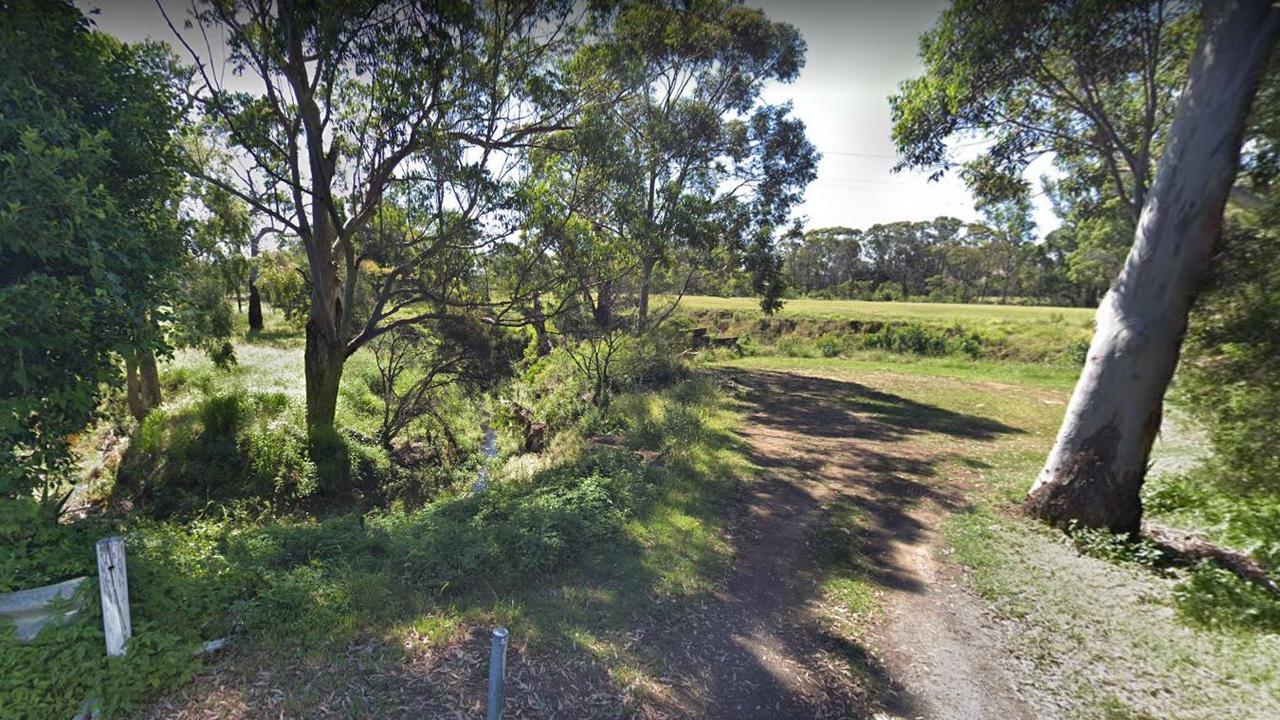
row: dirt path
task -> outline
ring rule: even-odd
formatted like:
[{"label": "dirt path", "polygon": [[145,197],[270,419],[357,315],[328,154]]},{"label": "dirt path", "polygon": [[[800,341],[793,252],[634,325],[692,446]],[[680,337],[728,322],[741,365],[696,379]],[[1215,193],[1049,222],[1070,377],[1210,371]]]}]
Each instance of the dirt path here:
[{"label": "dirt path", "polygon": [[[627,619],[624,643],[640,673],[630,677],[610,673],[608,660],[581,653],[533,654],[517,641],[508,654],[506,719],[602,718],[766,720],[856,719],[893,720],[1029,720],[1035,716],[1019,701],[999,636],[982,603],[955,582],[936,530],[945,514],[964,507],[963,473],[940,471],[975,446],[1019,431],[985,418],[961,414],[847,381],[788,373],[738,370],[724,376],[738,391],[746,417],[736,443],[763,473],[743,490],[730,525],[735,561],[718,593],[690,606],[684,599],[647,605],[640,620]],[[407,639],[394,649],[371,637],[326,660],[280,664],[267,653],[216,664],[195,683],[155,704],[143,717],[159,719],[316,717],[475,718],[483,715],[488,659],[488,628],[478,623],[448,642]],[[822,580],[833,566],[824,557],[832,528],[847,528],[837,566],[879,589],[885,613],[873,628],[821,593]]]},{"label": "dirt path", "polygon": [[[766,473],[748,492],[737,527],[736,561],[726,586],[715,602],[658,623],[656,642],[667,660],[662,691],[642,704],[648,717],[788,718],[951,718],[1016,720],[1035,717],[1018,698],[994,629],[979,601],[954,583],[939,556],[938,519],[961,505],[959,494],[934,472],[945,458],[936,437],[986,440],[1013,429],[878,392],[855,383],[783,373],[739,372],[733,377],[742,387],[749,419],[741,434],[749,452]],[[835,503],[855,507],[863,521],[857,537],[871,580],[882,588],[886,617],[866,637],[851,639],[833,629],[813,586],[811,542]]]}]

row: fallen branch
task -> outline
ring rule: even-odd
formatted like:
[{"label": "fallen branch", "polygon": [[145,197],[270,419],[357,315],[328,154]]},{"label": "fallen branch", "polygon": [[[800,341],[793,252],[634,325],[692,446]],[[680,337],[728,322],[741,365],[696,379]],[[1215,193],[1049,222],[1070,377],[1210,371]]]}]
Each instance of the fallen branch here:
[{"label": "fallen branch", "polygon": [[1144,524],[1142,534],[1170,556],[1176,562],[1191,564],[1209,559],[1240,577],[1267,590],[1276,596],[1280,596],[1280,588],[1262,563],[1247,554],[1221,547],[1197,534],[1153,524]]}]

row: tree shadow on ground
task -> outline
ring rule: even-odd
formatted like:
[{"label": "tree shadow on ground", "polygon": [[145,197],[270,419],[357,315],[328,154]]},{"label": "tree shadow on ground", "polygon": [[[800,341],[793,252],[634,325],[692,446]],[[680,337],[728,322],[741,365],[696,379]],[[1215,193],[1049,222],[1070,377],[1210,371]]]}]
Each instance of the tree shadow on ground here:
[{"label": "tree shadow on ground", "polygon": [[[644,468],[643,481],[658,500],[639,510],[639,524],[660,527],[667,537],[625,535],[602,546],[582,546],[580,562],[551,572],[486,579],[425,594],[399,582],[389,570],[357,571],[318,529],[315,537],[294,538],[302,565],[348,568],[335,574],[331,596],[368,607],[367,630],[335,651],[289,661],[273,650],[220,666],[189,690],[186,710],[180,697],[157,706],[150,717],[195,716],[217,698],[218,688],[236,687],[246,717],[278,715],[412,717],[433,713],[477,714],[484,709],[489,625],[512,626],[506,717],[797,718],[870,717],[874,711],[915,718],[920,711],[866,644],[824,619],[818,540],[834,524],[832,507],[849,507],[857,520],[847,552],[826,559],[877,587],[919,593],[920,581],[887,550],[896,542],[914,542],[928,531],[912,512],[924,503],[951,511],[965,503],[936,478],[940,465],[957,460],[958,453],[915,441],[929,436],[983,442],[1020,431],[990,419],[954,412],[847,382],[781,373],[745,372],[735,375],[746,422],[741,433],[691,426],[687,416],[668,431],[699,439],[687,456],[661,457]],[[398,550],[360,522],[341,543],[371,544],[382,568],[395,568]],[[396,532],[425,533],[416,546],[442,552],[462,552],[448,526],[430,523]],[[534,505],[520,521],[534,527],[553,524],[562,509]],[[761,477],[744,489],[728,456],[746,457]],[[440,617],[443,630],[423,626]],[[669,522],[644,513],[670,513]]]},{"label": "tree shadow on ground", "polygon": [[748,420],[753,424],[787,429],[791,432],[822,438],[898,441],[923,433],[935,433],[959,439],[992,440],[1003,434],[1022,432],[1005,424],[988,418],[956,412],[876,390],[856,382],[770,371],[753,371],[737,376],[750,387]]}]

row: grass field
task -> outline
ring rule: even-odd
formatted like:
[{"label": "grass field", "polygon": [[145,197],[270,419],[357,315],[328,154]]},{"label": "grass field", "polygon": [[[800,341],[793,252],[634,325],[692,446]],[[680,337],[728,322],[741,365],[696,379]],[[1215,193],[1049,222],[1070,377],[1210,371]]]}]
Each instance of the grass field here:
[{"label": "grass field", "polygon": [[[843,300],[828,300],[802,298],[786,300],[778,315],[785,317],[810,317],[832,319],[857,319],[891,321],[943,322],[1022,323],[1068,324],[1080,327],[1091,327],[1095,311],[1090,308],[980,304],[892,302]],[[681,309],[688,311],[708,311],[727,310],[737,312],[760,313],[759,304],[757,298],[737,297],[685,296],[681,302]]]},{"label": "grass field", "polygon": [[741,348],[749,354],[821,357],[850,356],[858,349],[886,348],[905,355],[953,355],[991,360],[1079,367],[1093,330],[1094,309],[1031,306],[798,299],[789,300],[779,312],[766,318],[754,298],[725,298],[688,295],[680,303],[679,314],[692,324],[707,327],[714,335],[739,337]]}]

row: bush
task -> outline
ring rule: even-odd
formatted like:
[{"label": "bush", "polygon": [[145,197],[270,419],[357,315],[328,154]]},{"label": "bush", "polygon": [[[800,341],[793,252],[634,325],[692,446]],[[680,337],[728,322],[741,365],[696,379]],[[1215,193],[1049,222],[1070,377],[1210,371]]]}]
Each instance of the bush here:
[{"label": "bush", "polygon": [[1269,220],[1252,226],[1241,220],[1229,223],[1224,235],[1224,255],[1206,292],[1202,295],[1193,314],[1179,374],[1178,390],[1195,418],[1204,426],[1225,474],[1237,480],[1240,487],[1265,488],[1280,495],[1280,240],[1274,230],[1280,207],[1272,207]]},{"label": "bush", "polygon": [[1237,479],[1216,460],[1211,461],[1188,472],[1156,476],[1144,487],[1144,506],[1146,511],[1176,526],[1194,528],[1205,532],[1211,540],[1250,554],[1269,567],[1280,567],[1280,496],[1267,488],[1242,489]]},{"label": "bush", "polygon": [[876,331],[862,334],[862,347],[870,349],[880,349],[896,352],[933,356],[941,356],[949,353],[949,333],[946,329],[931,328],[915,323],[885,324]]},{"label": "bush", "polygon": [[39,578],[38,574],[21,576],[23,588],[83,575],[91,576],[82,590],[83,609],[66,624],[47,626],[31,643],[18,643],[11,632],[0,628],[0,709],[18,709],[21,714],[4,717],[72,717],[90,697],[98,699],[103,716],[110,717],[140,708],[157,692],[174,688],[189,680],[201,663],[191,652],[203,640],[227,635],[231,628],[229,608],[250,591],[255,574],[228,561],[221,549],[228,528],[224,523],[196,523],[188,527],[143,521],[126,533],[133,634],[124,657],[106,659],[99,601],[96,590],[94,541],[112,531],[105,525],[89,524],[68,529],[55,545],[40,546],[26,556],[30,561],[61,557],[64,576]]},{"label": "bush", "polygon": [[1159,547],[1147,540],[1131,538],[1121,534],[1113,534],[1104,530],[1072,526],[1070,533],[1071,539],[1077,550],[1083,554],[1114,562],[1124,562],[1133,563],[1150,568],[1162,568],[1166,566],[1168,559]]},{"label": "bush", "polygon": [[817,349],[820,356],[828,358],[835,357],[843,353],[846,348],[846,343],[843,338],[832,335],[824,335],[817,340]]},{"label": "bush", "polygon": [[69,525],[54,522],[49,516],[49,510],[30,498],[0,500],[0,545],[4,550],[0,555],[0,592],[9,592],[56,583],[78,576],[92,574],[94,566],[92,555],[84,552],[103,532],[101,522],[85,522]]},{"label": "bush", "polygon": [[1090,346],[1090,342],[1082,339],[1076,339],[1069,344],[1065,352],[1066,359],[1071,363],[1075,365],[1083,365],[1087,359]]},{"label": "bush", "polygon": [[482,494],[441,502],[407,515],[391,514],[369,518],[369,526],[385,530],[391,544],[391,555],[396,558],[394,571],[401,582],[420,589],[465,588],[478,581],[507,583],[529,573],[552,571],[581,558],[583,552],[620,537],[624,519],[634,513],[636,495],[633,487],[641,477],[632,460],[614,452],[592,455],[580,463],[541,474],[529,486],[495,485]]}]

